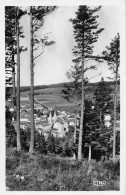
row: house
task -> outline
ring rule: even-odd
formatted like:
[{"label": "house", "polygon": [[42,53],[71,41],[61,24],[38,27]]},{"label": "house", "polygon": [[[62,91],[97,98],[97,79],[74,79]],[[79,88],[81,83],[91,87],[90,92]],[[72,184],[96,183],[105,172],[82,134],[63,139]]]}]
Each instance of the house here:
[{"label": "house", "polygon": [[116,131],[120,131],[120,123],[116,123]]},{"label": "house", "polygon": [[75,126],[75,122],[71,121],[69,122],[69,126]]},{"label": "house", "polygon": [[20,128],[22,128],[24,130],[28,127],[24,124],[20,124]]},{"label": "house", "polygon": [[[65,131],[68,131],[68,127],[66,123],[60,122],[58,121],[54,123],[54,125],[53,125],[53,133],[55,129],[55,134],[56,134],[56,136],[58,136],[58,137],[64,137],[65,136]],[[66,127],[64,128],[64,126]],[[66,129],[65,129],[66,128]],[[57,131],[56,130],[57,130]],[[56,132],[57,132],[57,133]]]},{"label": "house", "polygon": [[20,122],[29,122],[28,118],[20,118]]},{"label": "house", "polygon": [[105,122],[106,121],[110,121],[111,119],[111,115],[110,114],[106,114],[104,117]]},{"label": "house", "polygon": [[111,118],[111,115],[109,114],[107,114],[104,116],[105,126],[109,128],[111,124],[110,122]]}]

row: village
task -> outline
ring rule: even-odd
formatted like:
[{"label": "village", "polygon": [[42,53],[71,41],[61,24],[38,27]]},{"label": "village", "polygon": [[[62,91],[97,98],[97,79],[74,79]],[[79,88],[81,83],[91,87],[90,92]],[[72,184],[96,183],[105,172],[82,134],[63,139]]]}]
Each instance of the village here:
[{"label": "village", "polygon": [[[69,130],[69,126],[75,126],[75,117],[73,112],[73,114],[69,112],[63,111],[59,111],[54,108],[48,108],[42,105],[37,102],[34,107],[34,116],[35,126],[35,130],[44,135],[45,139],[47,139],[49,134],[51,133],[54,137],[58,137],[60,138],[64,137]],[[26,105],[22,105],[20,111],[20,128],[26,131],[29,126],[29,129],[31,124],[30,115],[30,106]],[[16,129],[16,120],[15,111],[13,107],[10,107],[9,109],[12,114],[12,120],[11,124],[14,125],[15,131]],[[79,129],[80,118],[78,114],[77,119],[76,125]]]},{"label": "village", "polygon": [[[44,135],[45,139],[47,139],[49,134],[51,133],[54,137],[63,138],[69,130],[69,128],[71,125],[74,129],[75,125],[75,114],[69,112],[56,110],[55,108],[49,108],[35,100],[34,111],[35,130],[41,134]],[[27,105],[22,105],[20,111],[20,128],[25,131],[31,126],[30,113],[30,106],[26,104]],[[14,125],[14,126],[16,132],[16,117],[14,108],[10,106],[10,108],[9,109],[12,115],[12,120],[11,124]],[[104,119],[105,125],[108,129],[111,125],[111,116],[112,115],[108,114],[104,116]],[[120,116],[117,116],[116,127],[116,131],[120,131]],[[80,117],[78,113],[76,121],[76,125],[77,131],[79,131],[80,123]]]}]

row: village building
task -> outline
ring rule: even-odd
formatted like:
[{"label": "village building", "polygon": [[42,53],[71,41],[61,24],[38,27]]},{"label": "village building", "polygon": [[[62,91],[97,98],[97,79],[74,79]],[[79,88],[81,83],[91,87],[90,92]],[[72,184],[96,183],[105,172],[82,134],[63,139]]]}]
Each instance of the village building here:
[{"label": "village building", "polygon": [[57,116],[56,111],[52,110],[50,110],[48,118],[48,123],[52,125],[53,122],[54,124],[57,120]]}]

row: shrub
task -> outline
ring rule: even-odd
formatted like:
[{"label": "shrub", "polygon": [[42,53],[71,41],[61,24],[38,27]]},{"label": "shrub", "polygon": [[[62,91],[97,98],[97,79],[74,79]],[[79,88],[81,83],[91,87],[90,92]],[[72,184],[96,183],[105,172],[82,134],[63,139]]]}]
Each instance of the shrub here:
[{"label": "shrub", "polygon": [[47,140],[47,151],[51,153],[55,153],[55,141],[54,136],[50,133]]},{"label": "shrub", "polygon": [[17,140],[17,135],[13,125],[10,124],[6,129],[6,147],[16,147],[17,143],[16,138]]},{"label": "shrub", "polygon": [[47,144],[45,140],[44,134],[43,136],[42,134],[40,135],[37,131],[35,134],[35,145],[36,151],[37,151],[41,154],[47,154],[46,144]]}]

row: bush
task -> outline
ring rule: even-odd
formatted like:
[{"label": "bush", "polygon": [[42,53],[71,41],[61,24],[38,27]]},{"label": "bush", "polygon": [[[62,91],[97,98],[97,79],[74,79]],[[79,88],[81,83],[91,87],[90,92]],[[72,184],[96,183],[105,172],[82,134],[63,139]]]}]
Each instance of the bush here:
[{"label": "bush", "polygon": [[106,170],[111,171],[112,175],[112,176],[116,177],[120,175],[120,161],[119,159],[116,163],[115,161],[115,165],[112,160],[111,161],[107,161],[103,163],[103,168],[108,169]]},{"label": "bush", "polygon": [[17,145],[17,135],[13,125],[8,125],[10,126],[6,127],[6,147],[16,147]]},{"label": "bush", "polygon": [[45,139],[44,135],[41,134],[41,136],[37,131],[35,134],[35,147],[36,151],[37,151],[41,154],[47,154],[46,144],[47,144],[45,140]]},{"label": "bush", "polygon": [[51,153],[55,153],[55,141],[54,136],[50,133],[47,140],[47,151]]},{"label": "bush", "polygon": [[15,149],[11,149],[10,149],[8,154],[7,152],[6,165],[6,169],[8,170],[12,170],[16,168],[19,164],[20,159],[19,158],[21,154],[21,152],[20,152]]}]

